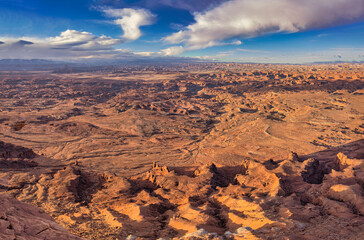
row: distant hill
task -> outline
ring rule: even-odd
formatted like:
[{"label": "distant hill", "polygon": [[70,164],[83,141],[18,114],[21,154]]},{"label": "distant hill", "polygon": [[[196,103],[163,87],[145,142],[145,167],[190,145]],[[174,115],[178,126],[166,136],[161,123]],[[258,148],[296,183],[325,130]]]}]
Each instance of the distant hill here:
[{"label": "distant hill", "polygon": [[101,68],[113,66],[128,65],[128,64],[137,65],[154,64],[161,65],[173,63],[185,63],[208,62],[212,62],[210,61],[202,60],[194,58],[176,57],[164,57],[148,58],[140,57],[142,58],[118,59],[110,59],[106,60],[94,59],[85,59],[73,62],[59,61],[48,60],[42,59],[0,59],[0,71],[53,71],[57,73],[81,72],[88,71],[96,71]]},{"label": "distant hill", "polygon": [[364,63],[364,61],[316,61],[318,62],[313,62],[313,64],[336,64],[349,63],[353,64],[358,63]]},{"label": "distant hill", "polygon": [[56,61],[41,59],[1,59],[0,62],[0,70],[22,71],[27,70],[51,70],[53,69],[64,65],[67,64],[66,62]]},{"label": "distant hill", "polygon": [[[57,73],[75,72],[94,71],[100,70],[100,68],[115,66],[128,65],[141,65],[152,64],[161,65],[181,63],[194,63],[213,62],[218,63],[214,61],[202,60],[197,58],[179,57],[164,57],[146,58],[140,57],[142,58],[118,59],[107,59],[109,60],[91,59],[72,62],[62,61],[58,61],[42,59],[0,59],[0,71],[53,71]],[[364,61],[321,61],[319,62],[305,63],[308,64],[328,64],[357,63],[362,64]],[[244,63],[249,64],[260,64],[262,63],[246,62]],[[281,63],[284,64],[290,64],[288,63]]]}]

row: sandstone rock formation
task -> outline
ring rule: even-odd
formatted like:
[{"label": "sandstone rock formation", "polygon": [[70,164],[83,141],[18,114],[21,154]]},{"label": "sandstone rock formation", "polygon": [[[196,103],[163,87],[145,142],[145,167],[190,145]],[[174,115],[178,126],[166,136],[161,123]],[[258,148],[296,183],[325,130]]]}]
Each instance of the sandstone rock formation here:
[{"label": "sandstone rock formation", "polygon": [[56,239],[79,240],[83,239],[67,232],[61,225],[57,223],[41,209],[40,209],[28,204],[22,203],[14,199],[1,195],[0,196],[0,238],[4,240],[22,239],[27,240]]},{"label": "sandstone rock formation", "polygon": [[[348,239],[356,239],[357,234],[364,231],[358,224],[364,223],[364,200],[363,196],[364,168],[362,160],[349,158],[340,152],[334,164],[334,168],[326,169],[324,164],[312,159],[298,161],[289,157],[285,160],[273,163],[268,161],[274,167],[254,161],[243,161],[240,166],[228,167],[209,164],[198,167],[175,167],[170,168],[154,163],[150,171],[130,178],[119,177],[113,174],[102,174],[81,170],[78,166],[72,165],[50,173],[37,175],[32,173],[11,175],[7,192],[20,200],[38,205],[73,232],[87,238],[125,238],[131,234],[140,239],[174,238],[189,239],[214,239],[220,236],[226,239],[259,239],[288,237],[293,238],[316,238],[319,230],[322,237],[329,233]],[[350,233],[338,231],[337,224],[341,226],[345,223],[355,227],[357,232]],[[243,234],[241,227],[249,227]]]}]

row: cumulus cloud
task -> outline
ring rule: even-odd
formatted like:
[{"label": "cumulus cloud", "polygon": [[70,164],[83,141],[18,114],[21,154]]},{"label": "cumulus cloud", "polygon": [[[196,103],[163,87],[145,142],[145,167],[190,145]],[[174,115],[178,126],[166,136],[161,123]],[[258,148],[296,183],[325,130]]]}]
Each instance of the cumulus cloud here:
[{"label": "cumulus cloud", "polygon": [[64,48],[71,48],[80,50],[84,49],[85,50],[92,50],[90,49],[99,50],[104,50],[109,49],[115,45],[120,44],[123,42],[121,39],[116,39],[109,37],[103,35],[98,37],[88,32],[82,32],[74,30],[67,30],[62,32],[59,36],[47,38],[46,41],[47,42],[55,47]]},{"label": "cumulus cloud", "polygon": [[172,46],[174,47],[170,47],[157,52],[135,52],[136,55],[148,57],[166,57],[175,56],[180,54],[186,51],[185,50],[182,46]]},{"label": "cumulus cloud", "polygon": [[232,0],[223,3],[219,6],[208,11],[194,14],[195,22],[184,29],[165,38],[167,42],[175,44],[182,43],[188,47],[198,49],[217,45],[220,42],[234,37],[246,38],[273,33],[284,32],[291,33],[313,29],[317,29],[359,21],[364,19],[364,0],[277,0]]},{"label": "cumulus cloud", "polygon": [[209,44],[203,46],[199,45],[194,45],[186,47],[180,46],[174,46],[161,50],[158,54],[165,56],[173,56],[178,55],[184,52],[192,50],[196,50],[201,48],[205,48],[215,46],[234,45],[240,45],[243,43],[239,40],[235,40],[237,41],[223,42],[218,42],[212,41],[208,43]]},{"label": "cumulus cloud", "polygon": [[184,52],[185,51],[183,47],[181,46],[173,46],[175,47],[170,47],[166,49],[161,50],[162,54],[166,56],[169,56],[178,55]]},{"label": "cumulus cloud", "polygon": [[157,52],[133,52],[129,50],[116,48],[124,40],[103,36],[96,36],[91,33],[72,30],[67,30],[54,37],[42,38],[27,37],[25,36],[20,38],[0,37],[0,59],[40,59],[63,60],[78,60],[91,59],[96,60],[100,59],[104,62],[108,60],[113,61],[117,60],[128,61],[146,60],[153,61],[196,61],[196,59],[179,57],[174,57],[171,55],[177,55],[184,49],[181,47],[172,47],[168,50],[164,50]]},{"label": "cumulus cloud", "polygon": [[154,22],[155,15],[154,15],[149,11],[145,9],[140,9],[124,8],[122,9],[104,9],[103,12],[109,17],[116,18],[114,21],[115,24],[120,25],[124,33],[123,38],[127,40],[135,40],[141,37],[141,33],[140,28],[141,26],[150,25]]},{"label": "cumulus cloud", "polygon": [[66,30],[58,36],[46,38],[40,38],[24,37],[18,38],[0,37],[2,43],[0,46],[0,56],[3,58],[50,58],[54,59],[59,58],[75,58],[90,57],[121,56],[127,54],[131,55],[128,51],[115,49],[115,46],[123,42],[121,39],[116,39],[105,36],[96,36],[88,32],[82,32],[74,30]]}]

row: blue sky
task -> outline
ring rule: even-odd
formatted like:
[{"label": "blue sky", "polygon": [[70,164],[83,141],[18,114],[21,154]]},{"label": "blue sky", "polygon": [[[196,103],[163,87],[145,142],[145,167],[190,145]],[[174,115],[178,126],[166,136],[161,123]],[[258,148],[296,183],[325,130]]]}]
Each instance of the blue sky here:
[{"label": "blue sky", "polygon": [[364,61],[364,0],[274,0],[110,0],[0,0],[0,58],[38,58],[62,60],[107,59],[143,59],[191,57],[201,59],[222,61],[288,63],[302,63],[318,61]]}]

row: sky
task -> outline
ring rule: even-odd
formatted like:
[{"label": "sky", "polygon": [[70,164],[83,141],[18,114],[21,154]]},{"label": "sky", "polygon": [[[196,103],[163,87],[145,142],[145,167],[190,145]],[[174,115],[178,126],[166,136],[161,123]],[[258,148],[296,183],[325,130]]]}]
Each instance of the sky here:
[{"label": "sky", "polygon": [[130,60],[140,59],[147,60],[164,59],[168,61],[184,59],[208,61],[275,63],[303,63],[333,61],[364,61],[364,0],[0,0],[0,59],[43,59],[81,61]]}]

